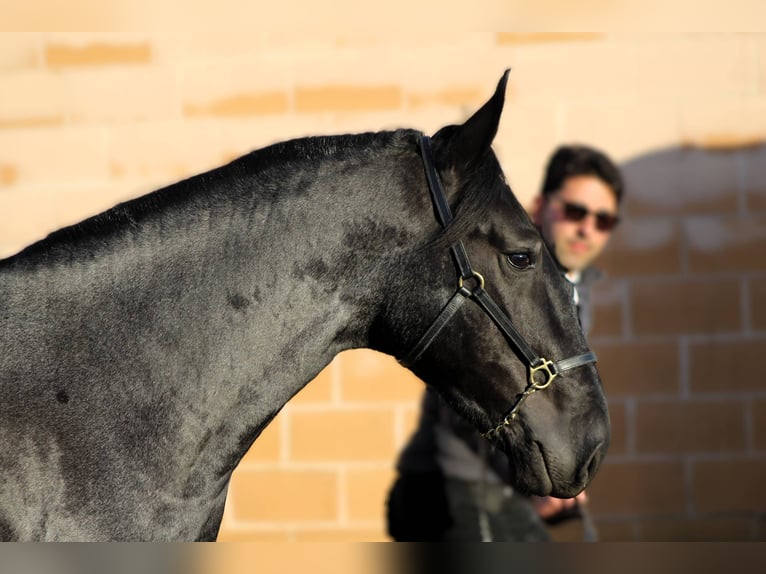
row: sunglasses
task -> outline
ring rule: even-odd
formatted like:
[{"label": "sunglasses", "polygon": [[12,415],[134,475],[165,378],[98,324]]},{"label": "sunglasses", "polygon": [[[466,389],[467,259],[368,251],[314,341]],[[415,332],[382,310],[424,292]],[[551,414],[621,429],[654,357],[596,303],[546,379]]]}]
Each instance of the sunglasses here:
[{"label": "sunglasses", "polygon": [[587,215],[591,214],[595,216],[595,228],[602,232],[607,232],[611,231],[617,226],[620,221],[619,216],[611,213],[601,211],[595,212],[588,210],[585,206],[575,203],[565,201],[557,198],[557,200],[561,203],[563,208],[562,213],[565,220],[572,222],[581,222]]}]

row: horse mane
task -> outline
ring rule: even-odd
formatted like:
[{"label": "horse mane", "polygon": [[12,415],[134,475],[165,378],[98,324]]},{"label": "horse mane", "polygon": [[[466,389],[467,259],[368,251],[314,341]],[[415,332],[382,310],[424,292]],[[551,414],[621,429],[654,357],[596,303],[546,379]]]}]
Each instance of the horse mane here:
[{"label": "horse mane", "polygon": [[[257,149],[209,171],[194,175],[136,198],[119,203],[103,212],[87,218],[80,222],[57,230],[6,259],[0,259],[0,265],[6,265],[23,258],[46,258],[58,249],[68,252],[79,243],[86,241],[98,241],[138,226],[141,221],[174,208],[183,209],[189,206],[211,206],[215,196],[220,195],[226,181],[256,179],[274,182],[268,187],[278,190],[279,175],[300,162],[317,162],[331,158],[342,159],[365,154],[386,148],[403,149],[412,142],[418,132],[414,130],[401,130],[303,137],[276,143]],[[243,195],[249,191],[246,185],[239,184],[226,187],[226,193]]]},{"label": "horse mane", "polygon": [[[27,261],[46,260],[62,256],[66,258],[73,249],[84,242],[101,242],[115,235],[138,228],[142,221],[173,209],[186,209],[194,206],[212,207],[215,197],[221,193],[245,195],[250,188],[243,182],[255,177],[275,194],[281,189],[278,182],[290,168],[298,163],[315,163],[331,158],[340,159],[358,157],[384,149],[413,150],[420,132],[409,129],[336,135],[311,136],[283,141],[252,151],[224,165],[179,181],[136,198],[125,201],[80,222],[57,230],[6,259],[0,259],[0,266],[6,266],[23,259]],[[447,247],[463,237],[481,221],[485,219],[505,188],[505,184],[498,185],[502,172],[494,154],[490,153],[487,158],[466,175],[459,201],[454,209],[455,220],[444,230],[439,230],[423,247]],[[237,180],[239,184],[225,187],[224,182]]]}]

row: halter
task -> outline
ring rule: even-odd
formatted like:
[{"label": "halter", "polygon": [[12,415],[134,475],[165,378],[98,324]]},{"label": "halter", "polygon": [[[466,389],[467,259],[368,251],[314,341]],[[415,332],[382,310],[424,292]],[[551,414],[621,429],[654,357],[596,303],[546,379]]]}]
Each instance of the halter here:
[{"label": "halter", "polygon": [[[457,290],[442,309],[430,326],[404,359],[399,362],[407,368],[416,363],[461,306],[468,299],[472,299],[484,310],[513,345],[529,369],[528,383],[525,389],[519,396],[508,413],[500,423],[482,434],[485,438],[492,438],[515,419],[524,401],[533,393],[549,386],[558,375],[565,371],[584,365],[596,362],[596,355],[592,351],[555,362],[539,356],[535,353],[514,326],[510,319],[484,289],[485,282],[483,276],[472,269],[462,241],[458,241],[450,247],[459,273]],[[420,148],[432,201],[440,224],[445,228],[453,219],[442,185],[434,164],[430,138],[426,136],[420,136]],[[472,288],[466,287],[466,280],[473,284]]]}]

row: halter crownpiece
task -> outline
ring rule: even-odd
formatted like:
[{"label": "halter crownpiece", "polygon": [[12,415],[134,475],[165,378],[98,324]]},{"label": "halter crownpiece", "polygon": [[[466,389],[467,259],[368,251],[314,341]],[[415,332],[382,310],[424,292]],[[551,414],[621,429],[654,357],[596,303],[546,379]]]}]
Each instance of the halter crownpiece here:
[{"label": "halter crownpiece", "polygon": [[[517,330],[507,315],[484,289],[485,282],[483,276],[472,269],[462,241],[456,241],[450,248],[458,270],[458,288],[417,343],[400,363],[405,367],[409,367],[416,363],[457,311],[468,298],[475,301],[494,322],[523,358],[529,370],[527,385],[508,413],[499,424],[482,434],[485,438],[492,438],[515,419],[522,404],[533,393],[549,386],[560,373],[577,367],[596,362],[596,355],[592,351],[555,362],[539,356],[535,353]],[[421,135],[419,143],[429,189],[439,223],[445,228],[453,219],[433,158],[430,137]],[[465,283],[470,281],[474,286],[469,289]]]}]

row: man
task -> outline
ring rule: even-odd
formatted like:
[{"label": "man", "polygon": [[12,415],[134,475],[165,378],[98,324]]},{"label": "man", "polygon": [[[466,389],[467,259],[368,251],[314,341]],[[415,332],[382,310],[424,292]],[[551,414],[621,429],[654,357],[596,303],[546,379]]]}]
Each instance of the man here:
[{"label": "man", "polygon": [[[474,541],[487,540],[510,541],[544,541],[551,540],[545,525],[577,514],[578,500],[585,500],[585,492],[574,499],[526,497],[514,492],[507,482],[507,459],[503,453],[494,450],[480,434],[451,410],[433,391],[429,390],[424,395],[419,426],[400,456],[397,466],[399,474],[388,498],[388,533],[397,541]],[[562,146],[550,157],[541,193],[530,210],[532,218],[575,287],[575,297],[583,330],[587,334],[590,327],[589,288],[600,273],[590,266],[608,243],[612,231],[619,222],[618,212],[623,193],[623,182],[619,170],[604,153],[586,146]]]}]

